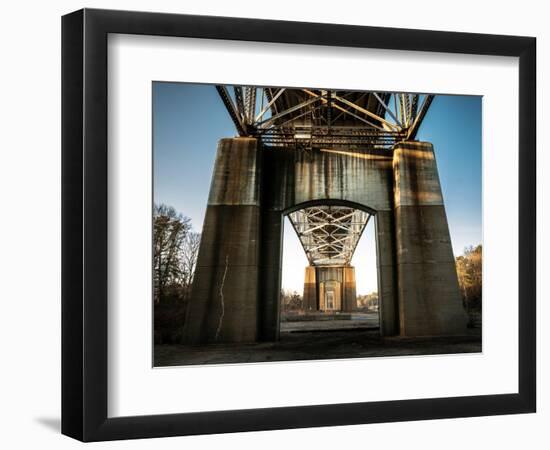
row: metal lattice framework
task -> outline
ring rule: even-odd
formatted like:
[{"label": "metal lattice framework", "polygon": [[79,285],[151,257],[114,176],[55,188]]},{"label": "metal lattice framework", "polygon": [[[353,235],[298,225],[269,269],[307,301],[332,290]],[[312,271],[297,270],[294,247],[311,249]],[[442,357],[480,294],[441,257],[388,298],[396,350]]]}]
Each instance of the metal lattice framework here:
[{"label": "metal lattice framework", "polygon": [[341,145],[368,146],[374,148],[390,149],[396,142],[414,139],[434,97],[433,95],[400,93],[347,91],[318,89],[264,88],[245,86],[231,86],[217,85],[217,90],[240,136],[248,136],[260,138],[264,144],[275,146],[301,145],[305,147],[328,145]]},{"label": "metal lattice framework", "polygon": [[310,264],[314,266],[341,265],[349,265],[358,242],[371,216],[370,214],[364,211],[344,206],[316,206],[302,209],[289,214],[289,218],[297,234],[304,249]]}]

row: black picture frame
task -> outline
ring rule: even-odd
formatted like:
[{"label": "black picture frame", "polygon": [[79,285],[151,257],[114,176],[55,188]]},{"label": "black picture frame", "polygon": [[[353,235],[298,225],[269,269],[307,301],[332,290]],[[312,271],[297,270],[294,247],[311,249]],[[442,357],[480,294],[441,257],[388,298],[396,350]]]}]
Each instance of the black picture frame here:
[{"label": "black picture frame", "polygon": [[[536,38],[529,37],[477,34],[234,18],[84,9],[62,17],[62,433],[83,441],[92,441],[342,425],[536,412]],[[109,33],[185,37],[248,41],[489,55],[519,57],[519,289],[518,293],[519,321],[519,393],[492,395],[288,407],[107,418],[107,234],[107,38]]]}]

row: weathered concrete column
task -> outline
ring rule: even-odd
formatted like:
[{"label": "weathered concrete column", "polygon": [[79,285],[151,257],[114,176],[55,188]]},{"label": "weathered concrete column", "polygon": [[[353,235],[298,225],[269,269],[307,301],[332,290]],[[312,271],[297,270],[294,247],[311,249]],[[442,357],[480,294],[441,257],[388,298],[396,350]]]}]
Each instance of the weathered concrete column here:
[{"label": "weathered concrete column", "polygon": [[376,230],[378,289],[380,325],[380,332],[382,336],[393,336],[399,334],[398,306],[397,281],[397,273],[395,265],[395,236],[394,213],[392,210],[383,210],[376,213],[375,220]]},{"label": "weathered concrete column", "polygon": [[258,316],[258,285],[260,230],[260,163],[257,140],[249,138],[223,139],[219,142],[203,229],[193,287],[184,329],[184,338],[186,343],[226,342],[249,342],[257,340]]},{"label": "weathered concrete column", "polygon": [[400,335],[407,336],[450,335],[460,334],[466,332],[466,315],[462,306],[450,236],[433,148],[430,143],[420,142],[403,142],[395,145],[393,162],[394,178],[394,198],[396,233],[396,249],[399,302]]},{"label": "weathered concrete column", "polygon": [[319,306],[319,310],[324,311],[342,311],[343,283],[343,267],[327,266],[318,266],[316,269],[316,274],[318,290]]},{"label": "weathered concrete column", "polygon": [[305,276],[304,283],[303,300],[304,308],[306,312],[318,310],[317,289],[316,268],[313,266],[307,266],[305,269]]},{"label": "weathered concrete column", "polygon": [[347,312],[351,312],[357,309],[356,287],[355,268],[352,266],[343,267],[343,294],[342,311]]},{"label": "weathered concrete column", "polygon": [[[280,211],[262,207],[261,218],[259,282],[258,296],[259,307],[258,340],[263,341],[276,341],[279,337],[279,322],[282,261],[282,217]],[[265,169],[261,179],[264,186],[270,182],[266,178]],[[262,205],[266,204],[261,200]]]}]

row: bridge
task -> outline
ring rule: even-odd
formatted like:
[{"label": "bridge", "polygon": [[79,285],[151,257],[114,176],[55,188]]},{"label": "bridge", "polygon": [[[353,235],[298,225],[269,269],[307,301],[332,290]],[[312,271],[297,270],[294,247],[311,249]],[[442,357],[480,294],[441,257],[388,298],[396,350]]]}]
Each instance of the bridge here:
[{"label": "bridge", "polygon": [[305,269],[304,302],[307,311],[352,311],[356,304],[355,273],[351,260],[358,241],[369,220],[375,221],[381,334],[385,336],[449,336],[463,333],[466,328],[466,317],[462,305],[433,145],[415,140],[420,126],[433,100],[433,95],[399,93],[219,85],[216,89],[235,126],[237,136],[219,140],[192,293],[184,330],[185,339],[188,343],[273,341],[278,340],[281,278],[283,217],[288,217],[301,242],[309,263]]},{"label": "bridge", "polygon": [[288,216],[301,242],[310,264],[306,269],[304,288],[304,306],[307,311],[341,311],[352,312],[356,305],[356,296],[354,268],[350,265],[352,257],[358,242],[371,216],[365,211],[347,206],[323,206],[319,205],[305,208],[292,212]]}]

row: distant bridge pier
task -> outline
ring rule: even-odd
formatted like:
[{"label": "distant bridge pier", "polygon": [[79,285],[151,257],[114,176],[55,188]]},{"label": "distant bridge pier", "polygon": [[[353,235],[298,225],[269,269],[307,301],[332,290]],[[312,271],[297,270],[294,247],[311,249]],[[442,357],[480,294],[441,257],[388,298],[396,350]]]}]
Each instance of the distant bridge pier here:
[{"label": "distant bridge pier", "polygon": [[322,266],[316,267],[311,265],[306,267],[303,296],[304,308],[306,312],[314,312],[318,311],[329,312],[351,312],[357,309],[355,269],[353,266]]},{"label": "distant bridge pier", "polygon": [[308,312],[319,311],[319,306],[318,293],[317,280],[316,267],[310,265],[305,268],[304,286],[303,293],[303,303],[305,311]]}]

